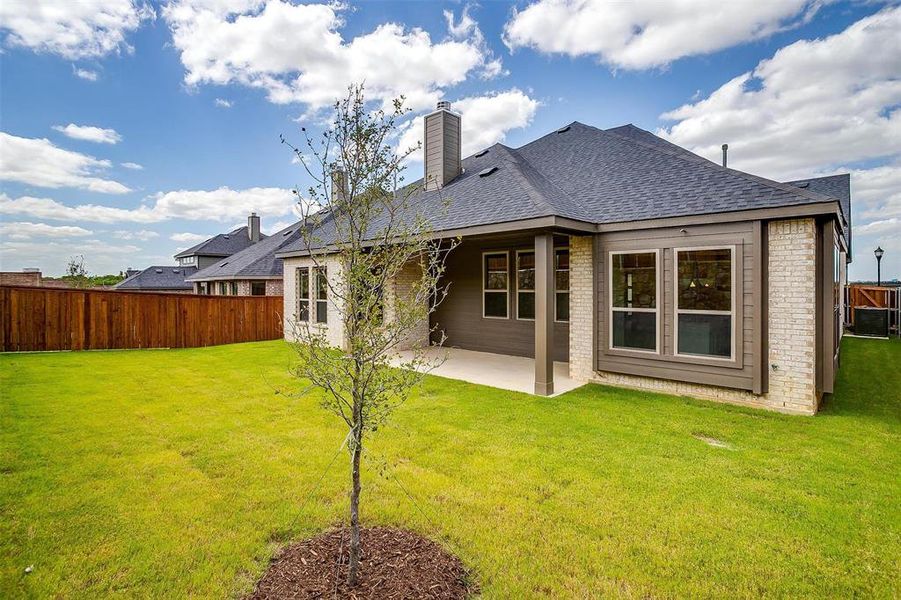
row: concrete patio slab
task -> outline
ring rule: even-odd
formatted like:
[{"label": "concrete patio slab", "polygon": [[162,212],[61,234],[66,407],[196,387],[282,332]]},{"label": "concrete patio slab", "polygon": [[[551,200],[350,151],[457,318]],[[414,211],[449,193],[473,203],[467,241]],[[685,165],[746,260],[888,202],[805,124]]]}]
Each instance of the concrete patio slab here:
[{"label": "concrete patio slab", "polygon": [[[433,348],[429,350],[431,358],[446,356],[446,360],[430,374],[508,390],[534,394],[534,359],[530,358],[505,355],[452,348]],[[569,364],[565,362],[554,362],[554,396],[579,388],[583,383],[570,379],[568,372]],[[398,362],[409,360],[413,354],[408,351],[400,353]]]}]

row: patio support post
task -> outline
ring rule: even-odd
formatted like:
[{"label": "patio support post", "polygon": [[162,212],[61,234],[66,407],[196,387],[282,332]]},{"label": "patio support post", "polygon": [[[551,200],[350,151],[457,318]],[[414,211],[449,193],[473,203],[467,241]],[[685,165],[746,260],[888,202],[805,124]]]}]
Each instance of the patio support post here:
[{"label": "patio support post", "polygon": [[554,262],[553,233],[542,233],[535,236],[535,371],[535,395],[553,395],[553,381],[554,311],[553,292]]}]

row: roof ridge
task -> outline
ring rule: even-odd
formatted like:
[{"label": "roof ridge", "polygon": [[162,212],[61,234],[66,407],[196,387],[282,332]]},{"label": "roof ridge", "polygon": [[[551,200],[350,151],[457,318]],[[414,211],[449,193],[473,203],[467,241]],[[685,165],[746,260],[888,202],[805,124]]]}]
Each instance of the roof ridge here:
[{"label": "roof ridge", "polygon": [[694,158],[687,156],[682,152],[678,152],[652,144],[634,139],[630,137],[611,132],[588,125],[584,125],[606,135],[613,135],[622,140],[688,162],[693,162],[710,169],[722,170],[741,178],[786,192],[819,201],[838,201],[837,198],[799,188],[788,183],[784,183],[748,173],[738,170],[720,166],[713,162],[688,151]]}]

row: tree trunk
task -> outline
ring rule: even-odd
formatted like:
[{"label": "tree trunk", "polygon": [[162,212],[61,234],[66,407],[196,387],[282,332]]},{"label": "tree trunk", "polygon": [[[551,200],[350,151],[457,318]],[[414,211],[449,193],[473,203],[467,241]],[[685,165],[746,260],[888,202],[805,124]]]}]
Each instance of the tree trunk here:
[{"label": "tree trunk", "polygon": [[352,487],[350,501],[350,524],[351,534],[349,556],[348,583],[349,587],[353,587],[357,584],[360,558],[360,535],[359,512],[359,500],[361,488],[360,481],[360,462],[362,446],[362,431],[358,424],[353,433],[352,468]]}]

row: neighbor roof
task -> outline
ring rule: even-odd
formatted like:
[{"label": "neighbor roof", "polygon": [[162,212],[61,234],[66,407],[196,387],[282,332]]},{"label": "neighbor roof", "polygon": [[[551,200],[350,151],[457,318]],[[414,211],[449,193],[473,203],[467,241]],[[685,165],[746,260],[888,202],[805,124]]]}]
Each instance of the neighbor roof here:
[{"label": "neighbor roof", "polygon": [[845,173],[836,175],[787,182],[792,185],[804,188],[818,193],[827,195],[838,199],[841,205],[844,218],[848,226],[845,233],[848,247],[848,256],[851,257],[851,203],[850,174]]},{"label": "neighbor roof", "polygon": [[277,278],[282,276],[282,260],[275,257],[275,252],[287,245],[300,239],[301,225],[299,221],[245,249],[219,261],[192,275],[188,281],[199,281],[231,279]]},{"label": "neighbor roof", "polygon": [[[417,213],[430,216],[432,229],[437,232],[552,216],[593,224],[605,224],[822,203],[838,202],[838,198],[811,189],[774,181],[723,167],[632,125],[605,130],[574,122],[516,149],[498,143],[463,160],[463,173],[439,190],[417,192],[415,203]],[[303,244],[295,242],[278,252],[283,256],[305,253]],[[327,218],[317,235],[328,246],[331,230]],[[376,218],[372,227],[373,237],[385,225]],[[420,188],[421,180],[411,185]]]},{"label": "neighbor roof", "polygon": [[197,271],[197,266],[151,266],[129,277],[116,285],[114,289],[130,290],[140,289],[147,290],[193,290],[193,285],[185,280]]},{"label": "neighbor roof", "polygon": [[[175,258],[180,258],[197,255],[208,256],[229,256],[246,248],[254,244],[249,238],[247,226],[242,226],[232,231],[214,236],[194,246],[175,255]],[[260,233],[260,240],[263,240],[266,236]]]}]

